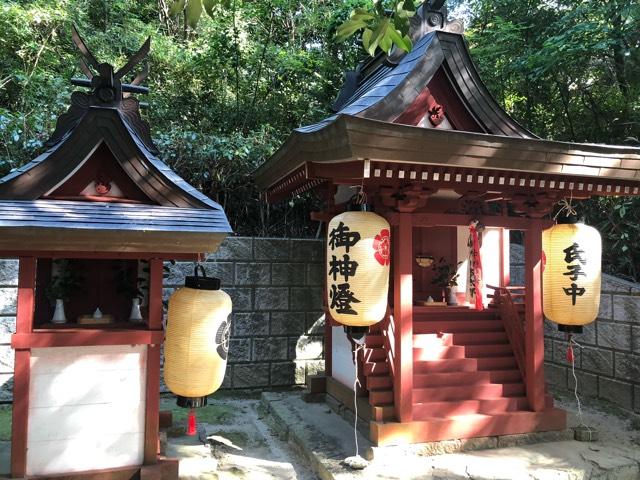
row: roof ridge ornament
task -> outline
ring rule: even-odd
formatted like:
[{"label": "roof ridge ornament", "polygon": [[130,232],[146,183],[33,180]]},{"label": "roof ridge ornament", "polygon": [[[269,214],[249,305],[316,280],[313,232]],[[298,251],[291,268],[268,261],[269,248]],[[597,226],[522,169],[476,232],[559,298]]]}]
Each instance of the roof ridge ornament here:
[{"label": "roof ridge ornament", "polygon": [[[90,108],[105,108],[118,110],[127,125],[152,154],[157,154],[158,150],[152,142],[149,124],[140,117],[140,102],[131,94],[147,94],[149,89],[140,85],[147,78],[149,69],[147,56],[150,50],[150,36],[146,40],[136,53],[130,56],[125,65],[117,70],[111,64],[104,62],[99,62],[80,35],[75,25],[72,25],[72,39],[82,56],[80,60],[80,68],[87,78],[72,78],[70,82],[74,85],[91,89],[90,93],[76,91],[71,94],[71,104],[67,112],[59,117],[54,131],[45,144],[49,148],[59,143],[69,132],[73,130]],[[133,71],[139,64],[143,64],[142,68],[130,83],[123,83],[122,79]]]}]

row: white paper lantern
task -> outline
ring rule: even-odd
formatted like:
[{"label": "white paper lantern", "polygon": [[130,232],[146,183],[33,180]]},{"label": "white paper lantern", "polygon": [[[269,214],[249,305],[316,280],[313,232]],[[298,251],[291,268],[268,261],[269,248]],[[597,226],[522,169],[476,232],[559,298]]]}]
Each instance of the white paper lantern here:
[{"label": "white paper lantern", "polygon": [[232,303],[229,295],[220,289],[220,281],[214,278],[200,277],[196,276],[186,278],[186,286],[177,290],[169,299],[167,329],[164,350],[164,377],[167,387],[178,396],[178,405],[185,407],[196,407],[205,405],[207,396],[219,388],[224,378],[227,361],[230,327],[228,317],[232,309]]},{"label": "white paper lantern", "polygon": [[560,223],[544,231],[542,244],[544,259],[543,282],[543,294],[544,314],[550,320],[560,325],[560,329],[569,331],[580,330],[577,327],[591,323],[596,319],[599,309],[601,280],[601,236],[596,229],[581,223]]},{"label": "white paper lantern", "polygon": [[331,317],[336,321],[348,327],[367,327],[381,321],[386,314],[388,297],[390,262],[390,226],[384,218],[370,211],[348,211],[333,218],[329,223],[327,233],[327,301]]}]

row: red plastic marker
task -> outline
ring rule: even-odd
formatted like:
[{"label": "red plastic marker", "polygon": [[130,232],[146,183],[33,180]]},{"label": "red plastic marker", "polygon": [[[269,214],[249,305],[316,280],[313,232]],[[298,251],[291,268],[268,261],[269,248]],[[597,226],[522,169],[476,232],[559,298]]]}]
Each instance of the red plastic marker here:
[{"label": "red plastic marker", "polygon": [[566,356],[568,362],[572,364],[574,363],[574,353],[571,341],[572,339],[572,335],[568,333],[567,338],[568,344]]},{"label": "red plastic marker", "polygon": [[195,412],[192,408],[189,412],[188,416],[188,420],[187,435],[190,436],[195,436],[197,432],[196,429],[196,417]]}]

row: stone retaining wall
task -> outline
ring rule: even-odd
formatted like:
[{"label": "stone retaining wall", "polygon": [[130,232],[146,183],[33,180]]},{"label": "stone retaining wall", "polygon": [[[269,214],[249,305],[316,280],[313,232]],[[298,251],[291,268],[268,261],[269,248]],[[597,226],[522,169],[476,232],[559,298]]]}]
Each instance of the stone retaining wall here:
[{"label": "stone retaining wall", "polygon": [[[321,240],[228,237],[218,252],[210,257],[205,264],[207,275],[221,277],[224,290],[233,298],[233,309],[229,362],[223,388],[263,388],[303,384],[307,375],[323,371],[324,367],[322,338],[324,326],[324,317],[322,311],[322,298],[324,274],[324,246]],[[15,332],[15,318],[18,266],[17,260],[2,260],[0,264],[0,400],[12,399],[13,352],[9,346],[11,333]],[[174,289],[184,284],[184,276],[193,274],[193,262],[181,262],[169,266],[170,272],[164,283],[164,298],[168,297]]]},{"label": "stone retaining wall", "polygon": [[[583,348],[574,348],[575,366],[575,373],[578,383],[578,390],[581,395],[604,398],[628,410],[640,411],[640,284],[633,283],[605,274],[602,278],[602,289],[600,309],[598,319],[593,323],[584,327],[583,333],[575,336],[576,340]],[[566,342],[564,333],[558,332],[556,324],[545,320],[545,375],[548,382],[558,387],[573,391],[575,383],[572,370],[566,359]],[[513,285],[524,285],[524,253],[521,245],[511,245],[511,268]]]}]

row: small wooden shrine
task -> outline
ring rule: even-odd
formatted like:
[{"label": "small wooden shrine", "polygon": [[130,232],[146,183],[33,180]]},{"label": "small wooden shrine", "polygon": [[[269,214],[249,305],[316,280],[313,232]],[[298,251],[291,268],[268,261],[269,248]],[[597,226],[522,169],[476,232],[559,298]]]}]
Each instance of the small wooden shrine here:
[{"label": "small wooden shrine", "polygon": [[12,338],[15,362],[11,465],[12,477],[55,478],[178,478],[177,461],[159,455],[159,412],[160,350],[163,339],[163,261],[170,259],[195,260],[216,249],[231,230],[223,209],[175,174],[158,157],[147,123],[140,116],[140,104],[133,95],[149,91],[140,85],[148,73],[146,64],[129,84],[123,79],[147,59],[149,40],[121,69],[97,61],[74,29],[73,38],[83,57],[81,66],[88,79],[73,79],[73,83],[90,89],[89,93],[73,92],[69,110],[61,116],[43,154],[0,180],[0,256],[20,259],[16,331]]},{"label": "small wooden shrine", "polygon": [[[370,439],[380,445],[411,443],[565,429],[566,417],[546,391],[541,287],[542,231],[553,223],[550,214],[560,199],[584,199],[598,195],[640,195],[640,148],[570,143],[540,139],[513,120],[492,98],[473,65],[459,21],[448,21],[443,1],[423,3],[411,22],[412,52],[395,51],[368,59],[346,74],[346,81],[334,106],[336,114],[316,124],[297,129],[282,146],[255,174],[270,203],[314,189],[324,198],[325,208],[311,217],[326,222],[343,211],[350,198],[362,189],[375,210],[391,224],[391,282],[388,315],[368,332],[364,353],[358,358],[361,384],[359,412],[370,424]],[[353,346],[340,325],[328,317],[325,332],[326,392],[347,405],[353,405]],[[511,283],[509,261],[510,232],[517,232],[525,247],[525,284]],[[458,283],[455,299],[444,298],[443,290]]]}]

